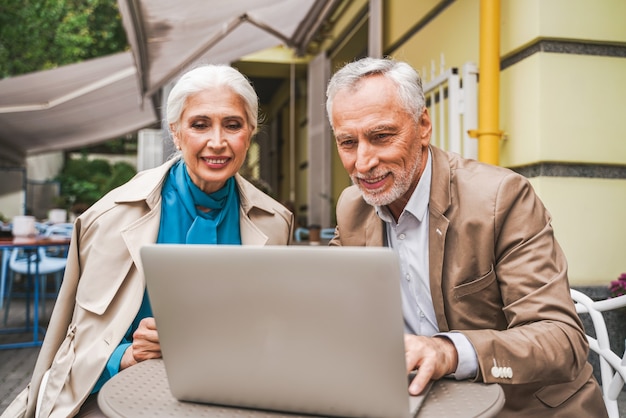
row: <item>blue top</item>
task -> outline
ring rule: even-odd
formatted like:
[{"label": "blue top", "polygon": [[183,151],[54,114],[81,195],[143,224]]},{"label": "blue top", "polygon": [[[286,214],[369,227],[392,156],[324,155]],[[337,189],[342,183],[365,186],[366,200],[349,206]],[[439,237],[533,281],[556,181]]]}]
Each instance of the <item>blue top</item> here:
[{"label": "blue top", "polygon": [[[162,200],[162,209],[157,243],[180,244],[210,244],[241,245],[239,217],[239,210],[240,202],[235,180],[232,176],[221,189],[211,194],[206,194],[191,181],[184,163],[181,159],[170,170],[161,192]],[[140,322],[144,318],[153,316],[147,292],[144,292],[143,300],[137,315],[118,346],[111,355],[108,362],[99,379],[93,389],[92,393],[98,392],[107,381],[119,372],[120,363],[124,353],[133,341],[132,337]],[[198,209],[198,206],[211,209],[207,212]]]}]

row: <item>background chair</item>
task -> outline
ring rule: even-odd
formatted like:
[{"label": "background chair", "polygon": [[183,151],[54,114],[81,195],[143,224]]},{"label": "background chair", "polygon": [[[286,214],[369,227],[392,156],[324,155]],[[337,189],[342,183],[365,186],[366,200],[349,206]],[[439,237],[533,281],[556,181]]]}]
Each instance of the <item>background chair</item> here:
[{"label": "background chair", "polygon": [[[299,227],[294,231],[294,238],[296,242],[301,242],[307,240],[309,237],[309,228]],[[323,240],[331,240],[334,236],[335,228],[322,228],[320,231],[320,238]]]},{"label": "background chair", "polygon": [[44,230],[43,235],[47,237],[57,237],[70,238],[72,234],[73,230],[73,223],[60,223],[58,224],[53,224],[49,226]]},{"label": "background chair", "polygon": [[322,228],[320,233],[321,239],[325,239],[330,240],[334,237],[334,234],[335,228]]},{"label": "background chair", "polygon": [[[44,233],[44,236],[52,239],[59,238],[67,239],[71,238],[73,230],[73,223],[60,223],[48,226]],[[48,260],[54,260],[58,258],[63,259],[66,263],[67,253],[67,246],[60,246],[58,247],[55,246],[51,247],[47,247],[45,251]],[[64,268],[53,273],[55,280],[55,295],[59,291],[64,271]],[[54,266],[60,265],[61,261],[51,261],[51,263],[58,263]],[[46,277],[44,275],[43,279],[45,284]],[[45,287],[43,287],[44,291]]]},{"label": "background chair", "polygon": [[[4,323],[6,326],[9,311],[15,272],[27,276],[28,274],[35,275],[38,271],[41,292],[40,297],[43,302],[43,311],[44,315],[46,311],[47,283],[47,279],[49,275],[54,275],[55,281],[55,287],[54,296],[58,293],[67,261],[65,251],[63,246],[56,247],[38,247],[36,251],[19,248],[11,250],[8,262],[6,298],[4,309]],[[72,224],[60,224],[50,226],[45,229],[44,235],[48,237],[71,237],[72,229]],[[30,283],[26,283],[27,290]],[[48,253],[53,251],[55,255]],[[38,280],[35,276],[33,280]],[[31,297],[28,293],[26,297]],[[36,305],[35,309],[39,309]]]},{"label": "background chair", "polygon": [[309,232],[308,228],[300,227],[298,227],[294,232],[294,237],[296,242],[301,242],[307,239],[308,239],[309,233]]},{"label": "background chair", "polygon": [[607,327],[602,312],[626,307],[626,295],[599,301],[594,301],[582,292],[572,289],[571,295],[575,303],[576,309],[579,314],[589,314],[595,331],[596,338],[586,335],[591,350],[598,354],[600,363],[601,381],[603,397],[610,418],[620,418],[617,400],[626,380],[626,352],[620,356],[611,350]]}]

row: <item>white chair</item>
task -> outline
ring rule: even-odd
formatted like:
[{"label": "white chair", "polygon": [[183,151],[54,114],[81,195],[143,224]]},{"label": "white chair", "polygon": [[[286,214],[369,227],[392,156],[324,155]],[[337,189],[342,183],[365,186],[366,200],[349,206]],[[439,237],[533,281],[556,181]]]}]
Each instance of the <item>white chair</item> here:
[{"label": "white chair", "polygon": [[73,228],[73,223],[60,223],[58,224],[52,224],[46,228],[43,235],[47,237],[59,237],[70,238],[72,234]]},{"label": "white chair", "polygon": [[620,418],[617,399],[624,386],[626,379],[626,352],[621,357],[610,349],[610,342],[606,325],[602,312],[626,307],[626,295],[599,301],[594,301],[582,292],[572,289],[571,294],[576,306],[577,313],[582,314],[589,314],[595,331],[596,338],[587,335],[587,339],[591,350],[599,355],[602,391],[605,404],[610,418]]},{"label": "white chair", "polygon": [[[73,229],[73,223],[59,223],[48,226],[44,234],[44,236],[52,239],[57,238],[69,239],[72,235]],[[50,259],[61,258],[65,260],[67,257],[67,246],[60,246],[58,247],[54,246],[52,247],[47,247],[46,252],[47,258]],[[55,282],[55,295],[59,291],[64,270],[59,270],[54,274]],[[42,283],[45,283],[46,276],[42,276]],[[45,290],[45,285],[41,287]]]}]

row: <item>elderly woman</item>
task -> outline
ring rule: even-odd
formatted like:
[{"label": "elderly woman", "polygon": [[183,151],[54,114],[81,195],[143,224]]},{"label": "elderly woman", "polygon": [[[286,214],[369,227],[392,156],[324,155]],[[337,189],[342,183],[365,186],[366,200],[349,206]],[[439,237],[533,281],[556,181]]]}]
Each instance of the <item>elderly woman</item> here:
[{"label": "elderly woman", "polygon": [[161,166],[141,173],[124,185],[108,194],[77,219],[75,226],[64,280],[30,384],[12,403],[2,416],[98,416],[95,394],[107,380],[121,370],[144,360],[161,357],[158,336],[147,295],[138,251],[144,244],[155,243],[287,245],[292,235],[293,216],[286,208],[257,189],[237,174],[244,161],[257,126],[258,98],[247,79],[232,67],[210,65],[194,69],[183,75],[171,91],[167,105],[167,119],[179,155]]}]

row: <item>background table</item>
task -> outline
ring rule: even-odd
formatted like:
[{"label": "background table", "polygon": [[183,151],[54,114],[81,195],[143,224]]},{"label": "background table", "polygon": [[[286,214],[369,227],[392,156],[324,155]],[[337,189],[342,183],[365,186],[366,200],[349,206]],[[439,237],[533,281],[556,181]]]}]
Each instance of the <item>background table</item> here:
[{"label": "background table", "polygon": [[[41,333],[42,337],[46,330],[41,329],[39,322],[40,286],[38,261],[34,261],[31,271],[29,257],[29,273],[26,281],[32,281],[33,285],[33,325],[30,324],[30,315],[29,302],[26,306],[26,314],[25,327],[16,329],[3,329],[1,333],[14,333],[32,331],[33,337],[31,341],[16,343],[4,344],[0,344],[0,349],[7,349],[40,346],[42,342]],[[25,250],[30,251],[38,258],[38,249],[42,247],[68,247],[70,242],[70,238],[29,237],[27,238],[20,238],[0,239],[0,249],[3,253],[0,280],[0,297],[4,301],[5,295],[4,288],[8,265],[8,258],[12,250],[16,248],[21,248]]]},{"label": "background table", "polygon": [[[249,417],[256,418],[301,417],[300,415],[266,411],[243,409],[221,406],[191,403],[178,401],[171,395],[167,381],[165,370],[162,360],[148,360],[124,370],[107,382],[100,391],[97,404],[106,415],[113,418],[126,417],[222,417],[237,418]],[[494,417],[504,406],[504,395],[501,386],[450,380],[445,379],[435,382],[418,414],[418,418],[439,417],[453,418],[458,417]]]}]

